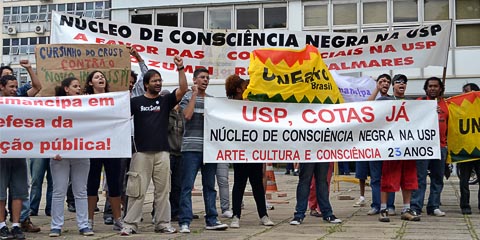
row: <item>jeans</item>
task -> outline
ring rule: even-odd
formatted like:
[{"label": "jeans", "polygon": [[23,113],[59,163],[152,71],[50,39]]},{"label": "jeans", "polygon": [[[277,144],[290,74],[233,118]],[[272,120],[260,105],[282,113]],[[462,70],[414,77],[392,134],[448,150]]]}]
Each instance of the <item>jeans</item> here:
[{"label": "jeans", "polygon": [[294,217],[300,219],[304,219],[307,208],[311,181],[312,177],[315,177],[316,187],[316,193],[318,204],[324,219],[333,215],[333,211],[331,205],[329,201],[329,194],[327,176],[329,167],[329,163],[301,163],[300,166],[299,181],[297,187],[296,193],[296,197],[297,201],[295,209]]},{"label": "jeans", "polygon": [[[383,161],[370,161],[368,162],[370,173],[370,184],[372,191],[372,201],[371,208],[375,209],[380,210],[381,202],[381,191],[380,187],[382,171],[382,165]],[[392,192],[388,194],[387,207],[389,209],[395,209],[394,203],[395,201],[395,194],[396,193]]]},{"label": "jeans", "polygon": [[222,212],[222,213],[226,211],[230,210],[229,189],[229,163],[219,163],[221,164],[217,164],[216,177],[219,191],[220,201],[220,205]]},{"label": "jeans", "polygon": [[441,159],[423,160],[416,160],[417,171],[418,185],[418,189],[412,192],[411,203],[411,208],[418,213],[422,213],[421,212],[423,208],[426,189],[427,181],[426,181],[428,169],[430,169],[430,192],[427,205],[427,214],[432,214],[434,210],[439,208],[440,204],[440,199],[444,184],[443,179],[444,177],[447,148],[443,147],[441,149]]},{"label": "jeans", "polygon": [[51,209],[52,193],[53,189],[52,178],[50,168],[50,158],[31,158],[30,161],[31,183],[30,198],[30,214],[37,215],[39,210],[39,207],[42,196],[42,188],[44,180],[46,173],[47,184],[46,203],[45,212],[50,214]]},{"label": "jeans", "polygon": [[171,216],[174,217],[178,216],[179,212],[179,208],[181,189],[182,182],[183,160],[182,155],[176,155],[179,153],[174,153],[176,154],[170,154],[170,160],[171,182],[170,202],[171,206]]},{"label": "jeans", "polygon": [[179,225],[190,225],[192,218],[192,203],[191,194],[192,190],[198,170],[201,169],[204,202],[205,208],[205,221],[207,226],[214,225],[217,221],[218,214],[216,208],[216,202],[215,177],[217,166],[217,164],[213,163],[203,164],[203,152],[183,152],[183,159],[184,161],[182,179],[183,179],[180,198]]}]

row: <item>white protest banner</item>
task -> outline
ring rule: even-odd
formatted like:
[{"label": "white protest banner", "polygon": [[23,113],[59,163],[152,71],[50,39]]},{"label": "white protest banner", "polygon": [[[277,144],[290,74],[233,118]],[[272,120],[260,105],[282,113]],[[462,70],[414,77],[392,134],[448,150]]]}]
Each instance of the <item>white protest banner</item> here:
[{"label": "white protest banner", "polygon": [[390,160],[440,159],[440,147],[436,101],[396,101],[392,100],[334,104],[273,103],[231,100],[214,98],[205,98],[204,162],[209,163],[229,162],[236,163],[293,162],[312,162]]},{"label": "white protest banner", "polygon": [[0,158],[8,158],[53,157],[57,154],[65,158],[112,158],[131,157],[130,97],[128,91],[102,94],[73,96],[67,97],[37,97],[33,98],[21,97],[0,97],[0,104],[3,114],[0,115]]},{"label": "white protest banner", "polygon": [[276,29],[270,30],[221,30],[211,31],[200,29],[133,24],[81,17],[64,13],[52,12],[52,20],[51,43],[94,43],[128,45],[133,47],[141,54],[149,68],[155,68],[161,72],[166,82],[175,83],[177,78],[172,58],[176,53],[184,58],[186,73],[192,73],[197,67],[206,67],[209,71],[212,79],[224,79],[230,74],[246,75],[250,57],[250,52],[259,48],[280,48],[302,49],[308,44],[317,47],[330,70],[345,71],[362,71],[379,69],[383,68],[394,69],[416,68],[430,66],[445,66],[448,53],[448,46],[450,35],[450,22],[426,25],[414,28],[370,33],[341,33],[289,31]]},{"label": "white protest banner", "polygon": [[344,76],[339,74],[335,71],[330,71],[331,74],[343,97],[346,102],[351,102],[366,101],[376,87],[376,82],[372,78],[367,76],[359,77]]}]

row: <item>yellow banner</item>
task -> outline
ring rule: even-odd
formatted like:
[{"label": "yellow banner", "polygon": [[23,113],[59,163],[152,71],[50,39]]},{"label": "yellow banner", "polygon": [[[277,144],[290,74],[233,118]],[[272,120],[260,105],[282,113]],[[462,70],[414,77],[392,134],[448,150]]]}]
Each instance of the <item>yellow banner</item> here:
[{"label": "yellow banner", "polygon": [[448,132],[447,145],[448,143],[448,159],[452,162],[466,162],[480,159],[480,92],[472,92],[452,97],[447,100],[448,107],[449,111]]},{"label": "yellow banner", "polygon": [[278,49],[272,48],[255,50],[251,53],[249,69],[250,82],[247,89],[244,93],[243,97],[253,101],[280,102],[313,103],[335,104],[344,102],[343,98],[335,82],[326,65],[323,61],[317,48],[311,45],[307,45],[304,49],[300,50]]}]

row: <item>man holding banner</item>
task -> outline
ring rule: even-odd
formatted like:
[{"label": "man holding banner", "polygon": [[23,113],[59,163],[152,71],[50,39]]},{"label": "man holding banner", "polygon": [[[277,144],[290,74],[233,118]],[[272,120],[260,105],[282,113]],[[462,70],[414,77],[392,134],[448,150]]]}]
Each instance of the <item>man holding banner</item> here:
[{"label": "man holding banner", "polygon": [[430,191],[426,210],[428,215],[439,216],[445,216],[445,212],[440,210],[440,199],[444,184],[443,180],[445,172],[445,166],[447,151],[447,136],[448,108],[446,102],[442,96],[445,89],[443,82],[438,77],[430,77],[425,81],[424,88],[426,96],[419,98],[418,100],[437,100],[437,109],[440,134],[441,154],[441,159],[423,160],[416,160],[418,183],[418,189],[412,192],[411,208],[418,214],[421,214],[424,203],[425,193],[427,185],[426,181],[428,170],[430,170],[429,176],[430,178]]},{"label": "man holding banner", "polygon": [[142,210],[147,189],[152,178],[154,183],[155,211],[154,219],[155,223],[155,231],[168,234],[175,233],[176,229],[171,226],[170,222],[171,218],[169,197],[171,176],[170,175],[170,167],[168,133],[169,113],[182,98],[188,89],[182,58],[177,55],[173,58],[179,74],[179,88],[164,96],[160,96],[163,80],[160,74],[155,70],[149,70],[144,76],[143,80],[146,93],[142,96],[135,97],[131,99],[131,112],[134,122],[134,145],[136,152],[133,156],[128,174],[128,181],[126,191],[128,197],[128,206],[127,213],[124,219],[124,227],[121,231],[121,236],[127,236],[137,232],[142,216]]},{"label": "man holding banner", "polygon": [[[14,158],[4,158],[0,160],[0,238],[5,239],[12,237],[19,239],[24,239],[25,237],[20,226],[20,216],[22,208],[22,202],[28,201],[27,202],[29,206],[27,165],[25,158],[18,159]],[[5,75],[0,78],[0,89],[3,97],[17,97],[18,82],[15,76],[11,75]],[[12,229],[11,234],[5,222],[6,221],[5,208],[7,196],[7,188],[9,189],[12,199],[12,212],[10,213],[12,217]],[[25,96],[33,97],[42,87],[37,78],[32,76],[32,88],[25,92]],[[33,227],[28,216],[25,220],[27,225]],[[22,60],[22,64],[28,64],[28,61]],[[25,210],[30,211],[29,207]]]}]

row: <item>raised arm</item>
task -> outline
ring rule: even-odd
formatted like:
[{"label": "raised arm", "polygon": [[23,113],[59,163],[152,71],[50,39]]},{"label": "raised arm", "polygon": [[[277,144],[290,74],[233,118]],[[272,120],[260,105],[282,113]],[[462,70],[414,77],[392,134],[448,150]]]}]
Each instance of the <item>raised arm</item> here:
[{"label": "raised arm", "polygon": [[42,88],[42,86],[37,76],[28,60],[21,60],[20,63],[20,65],[26,69],[31,79],[31,83],[32,87],[27,91],[27,95],[30,97],[34,97]]},{"label": "raised arm", "polygon": [[380,81],[378,81],[377,80],[376,85],[375,89],[374,89],[372,94],[367,98],[367,101],[373,101],[375,100],[377,96],[380,91],[381,87],[382,87]]},{"label": "raised arm", "polygon": [[143,83],[143,78],[144,74],[148,71],[148,69],[143,59],[139,53],[133,48],[130,48],[130,55],[136,58],[137,62],[138,62],[141,72],[141,74],[137,77],[136,81],[132,90],[132,97],[139,96],[145,94],[145,91]]},{"label": "raised arm", "polygon": [[187,106],[184,108],[183,113],[186,121],[190,121],[193,116],[195,106],[196,102],[196,98],[198,93],[198,90],[196,85],[195,85],[191,87],[192,91],[192,95],[189,101]]},{"label": "raised arm", "polygon": [[176,92],[176,97],[177,101],[180,101],[188,90],[188,85],[184,69],[183,60],[180,56],[176,55],[174,57],[174,62],[177,67],[179,80],[179,87]]}]

